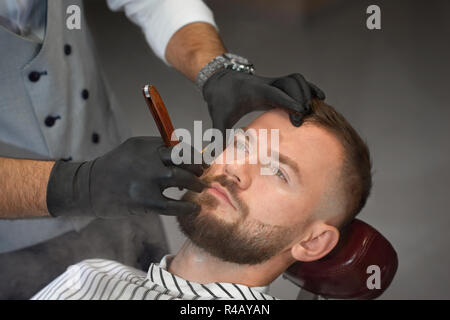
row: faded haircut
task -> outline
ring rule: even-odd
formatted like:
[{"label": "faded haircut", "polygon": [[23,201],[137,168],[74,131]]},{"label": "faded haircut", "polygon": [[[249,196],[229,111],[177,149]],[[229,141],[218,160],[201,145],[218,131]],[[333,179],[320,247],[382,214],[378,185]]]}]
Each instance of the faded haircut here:
[{"label": "faded haircut", "polygon": [[367,145],[355,130],[341,114],[321,100],[317,99],[312,99],[310,112],[304,117],[303,122],[317,125],[333,134],[340,142],[344,150],[344,160],[338,183],[342,189],[345,216],[340,228],[344,228],[361,210],[365,205],[370,193],[372,185],[372,164],[369,150]]}]

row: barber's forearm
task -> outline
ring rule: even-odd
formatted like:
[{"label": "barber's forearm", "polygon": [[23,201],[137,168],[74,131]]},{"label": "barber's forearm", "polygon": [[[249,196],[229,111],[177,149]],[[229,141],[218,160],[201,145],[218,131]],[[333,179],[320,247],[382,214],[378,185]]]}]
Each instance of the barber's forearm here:
[{"label": "barber's forearm", "polygon": [[46,193],[49,176],[54,163],[53,161],[41,161],[29,160],[6,158],[0,157],[0,219],[28,218],[49,216],[46,201]]},{"label": "barber's forearm", "polygon": [[214,27],[209,24],[201,22],[197,22],[186,25],[175,33],[170,40],[167,46],[165,54],[167,61],[190,80],[195,81],[198,72],[205,65],[215,57],[226,52],[224,45],[219,35]]}]

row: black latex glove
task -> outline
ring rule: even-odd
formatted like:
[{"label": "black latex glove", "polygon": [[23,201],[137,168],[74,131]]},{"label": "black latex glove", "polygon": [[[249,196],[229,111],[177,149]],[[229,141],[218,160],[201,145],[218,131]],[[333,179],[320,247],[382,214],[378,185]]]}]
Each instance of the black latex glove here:
[{"label": "black latex glove", "polygon": [[306,81],[303,76],[297,73],[283,77],[275,78],[262,77],[232,70],[225,69],[215,73],[209,78],[204,85],[203,90],[203,95],[208,105],[209,110],[213,123],[213,127],[221,130],[224,135],[226,129],[231,129],[236,122],[243,116],[251,111],[262,110],[268,110],[275,107],[283,107],[292,111],[290,114],[290,119],[293,125],[300,126],[304,117],[309,111],[309,105],[312,97],[324,100],[326,95],[315,85]]},{"label": "black latex glove", "polygon": [[[165,147],[160,137],[136,137],[129,139],[108,153],[94,160],[78,163],[57,161],[52,170],[47,189],[47,205],[51,216],[92,216],[104,218],[114,218],[145,214],[152,212],[168,215],[179,215],[194,212],[200,209],[199,205],[186,201],[168,199],[162,194],[163,190],[169,187],[183,187],[199,193],[204,189],[204,184],[198,177],[203,173],[204,165],[182,164],[176,167],[171,161],[171,148]],[[191,152],[193,158],[195,153]]]}]

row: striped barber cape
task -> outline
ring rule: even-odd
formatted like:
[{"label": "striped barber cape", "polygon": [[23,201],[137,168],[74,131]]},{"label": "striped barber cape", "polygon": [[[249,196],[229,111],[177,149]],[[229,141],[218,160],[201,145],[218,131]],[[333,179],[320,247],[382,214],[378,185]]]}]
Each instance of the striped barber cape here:
[{"label": "striped barber cape", "polygon": [[219,299],[230,300],[234,299],[241,300],[277,300],[268,294],[268,286],[260,287],[248,287],[244,285],[231,283],[221,283],[217,282],[204,284],[197,283],[185,280],[167,271],[167,265],[175,255],[165,255],[159,264],[151,264],[148,273],[126,266],[114,261],[101,259],[89,259],[71,266],[61,275],[31,298],[34,300],[174,300],[215,300]]}]

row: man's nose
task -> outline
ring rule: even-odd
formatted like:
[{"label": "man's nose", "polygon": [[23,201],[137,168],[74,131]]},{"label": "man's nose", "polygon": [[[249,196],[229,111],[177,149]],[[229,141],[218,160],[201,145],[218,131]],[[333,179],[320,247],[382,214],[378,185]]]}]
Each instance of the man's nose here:
[{"label": "man's nose", "polygon": [[224,169],[225,173],[228,177],[230,179],[237,184],[239,188],[244,190],[248,188],[251,184],[251,175],[249,165],[246,163],[241,164],[235,163],[231,164],[226,164],[224,165]]}]

